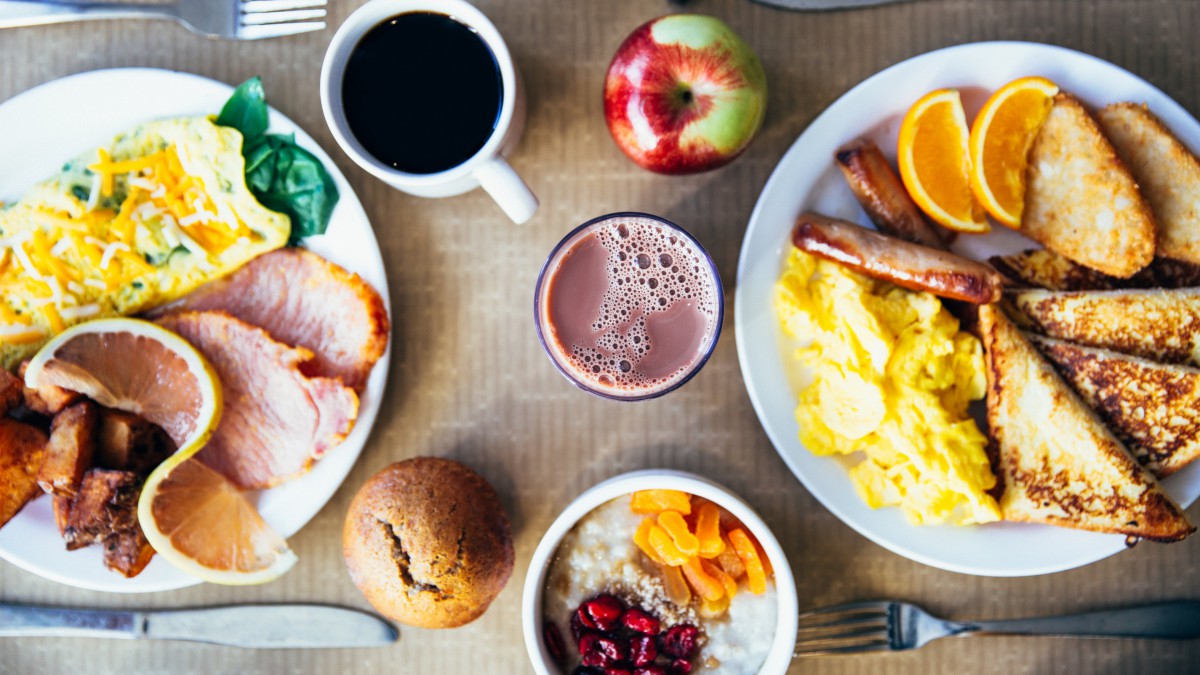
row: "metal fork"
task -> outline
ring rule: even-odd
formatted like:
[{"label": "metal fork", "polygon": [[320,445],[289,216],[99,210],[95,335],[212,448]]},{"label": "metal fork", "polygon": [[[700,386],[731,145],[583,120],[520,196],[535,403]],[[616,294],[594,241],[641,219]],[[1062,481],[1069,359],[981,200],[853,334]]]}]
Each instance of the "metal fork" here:
[{"label": "metal fork", "polygon": [[1200,637],[1200,601],[1177,601],[1068,615],[995,621],[953,621],[933,616],[916,605],[897,601],[875,601],[851,603],[812,610],[800,614],[796,656],[847,654],[877,651],[900,651],[918,648],[933,640],[947,636],[990,635],[1041,635],[1064,636],[1181,639]]},{"label": "metal fork", "polygon": [[324,29],[327,0],[177,0],[161,4],[74,2],[67,0],[0,0],[0,28],[5,28],[98,19],[134,19],[153,18],[172,19],[193,32],[214,39],[252,40],[292,35]]}]

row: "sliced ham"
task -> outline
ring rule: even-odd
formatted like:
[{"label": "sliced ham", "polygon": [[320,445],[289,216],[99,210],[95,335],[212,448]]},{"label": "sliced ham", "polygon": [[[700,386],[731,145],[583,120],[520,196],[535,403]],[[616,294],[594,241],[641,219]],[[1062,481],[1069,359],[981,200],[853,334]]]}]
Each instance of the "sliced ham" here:
[{"label": "sliced ham", "polygon": [[386,308],[379,294],[359,277],[307,250],[295,248],[284,248],[262,255],[230,275],[201,287],[177,302],[155,311],[155,315],[188,310],[196,311],[219,310],[264,329],[276,340],[311,351],[314,358],[303,367],[305,373],[323,377],[338,377],[357,392],[362,392],[372,368],[386,348],[389,325]]},{"label": "sliced ham", "polygon": [[265,331],[222,312],[178,312],[157,319],[157,323],[187,339],[210,361],[223,386],[224,409],[218,427],[197,457],[241,488],[267,488],[307,471],[315,460],[343,440],[352,428],[358,412],[358,395],[338,379],[306,376],[307,366],[313,359],[313,353],[302,347],[291,347],[275,340]]}]

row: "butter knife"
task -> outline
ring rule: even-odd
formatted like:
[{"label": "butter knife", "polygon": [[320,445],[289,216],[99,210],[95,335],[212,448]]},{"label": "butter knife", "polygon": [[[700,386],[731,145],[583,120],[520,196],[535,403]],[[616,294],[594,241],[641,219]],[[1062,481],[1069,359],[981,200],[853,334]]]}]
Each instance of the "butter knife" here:
[{"label": "butter knife", "polygon": [[326,605],[294,604],[242,605],[142,612],[71,609],[9,604],[0,604],[0,637],[35,636],[96,637],[107,638],[181,640],[250,648],[336,648],[380,646],[393,643],[400,637],[395,627],[375,615],[356,610]]},{"label": "butter knife", "polygon": [[896,3],[906,0],[753,0],[759,3],[791,10],[808,11],[816,11],[850,9]]}]

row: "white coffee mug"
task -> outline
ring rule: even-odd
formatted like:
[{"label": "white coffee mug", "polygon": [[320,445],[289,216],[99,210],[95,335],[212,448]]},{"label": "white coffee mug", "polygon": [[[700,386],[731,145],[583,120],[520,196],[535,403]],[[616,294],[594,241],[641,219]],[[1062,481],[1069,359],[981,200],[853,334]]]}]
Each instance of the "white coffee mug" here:
[{"label": "white coffee mug", "polygon": [[[335,138],[344,151],[361,167],[395,188],[421,197],[446,197],[460,194],[482,186],[515,223],[522,223],[531,218],[538,206],[538,199],[503,157],[519,142],[525,122],[525,101],[523,84],[506,44],[498,31],[482,12],[464,0],[370,0],[351,15],[339,28],[328,49],[322,66],[320,92],[324,116]],[[431,12],[447,15],[473,29],[494,55],[501,76],[503,93],[500,112],[492,135],[474,155],[459,165],[437,173],[425,174],[405,173],[381,162],[368,153],[351,132],[343,109],[342,82],[348,59],[361,38],[373,28],[389,18],[411,12]]]}]

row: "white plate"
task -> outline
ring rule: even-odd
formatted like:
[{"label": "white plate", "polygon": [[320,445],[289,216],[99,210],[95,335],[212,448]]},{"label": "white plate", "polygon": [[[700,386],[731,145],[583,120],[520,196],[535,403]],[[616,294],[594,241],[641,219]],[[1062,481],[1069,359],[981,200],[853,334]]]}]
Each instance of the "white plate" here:
[{"label": "white plate", "polygon": [[[217,114],[234,89],[228,85],[191,74],[155,69],[126,68],[94,71],[67,77],[36,87],[0,105],[0,155],[0,198],[14,199],[37,182],[54,174],[66,161],[109,140],[140,122],[161,118]],[[55,526],[48,497],[37,498],[0,530],[0,557],[43,577],[80,588],[117,592],[149,592],[183,588],[200,582],[156,556],[141,574],[130,580],[104,568],[99,546],[68,553]],[[383,396],[390,357],[390,347],[374,369],[363,394],[357,423],[349,436],[302,477],[256,495],[258,507],[266,521],[278,532],[289,538],[317,514],[341,484],[367,441]],[[270,110],[270,131],[295,134],[298,143],[318,157],[335,179],[340,195],[326,235],[305,239],[305,247],[358,274],[380,293],[390,310],[388,289],[381,252],[361,203],[335,164],[313,139],[275,109]]]},{"label": "white plate", "polygon": [[[899,124],[909,105],[934,88],[955,87],[961,91],[969,120],[991,93],[1014,78],[1030,75],[1046,76],[1094,107],[1125,100],[1144,102],[1193,150],[1200,149],[1200,124],[1168,96],[1137,76],[1099,59],[1067,49],[1031,43],[995,42],[951,47],[912,58],[872,76],[838,99],[803,132],[779,163],[762,192],[750,220],[739,259],[735,309],[735,331],[741,367],[754,408],[777,451],[806,488],[832,512],[863,535],[894,552],[922,563],[953,571],[990,576],[1019,576],[1049,573],[1085,565],[1125,549],[1124,537],[1044,526],[1002,523],[971,527],[911,526],[897,508],[871,510],[857,495],[846,473],[847,461],[815,457],[800,444],[794,412],[797,397],[788,379],[787,355],[791,348],[776,320],[773,305],[774,285],[784,265],[795,216],[808,209],[870,225],[833,161],[834,150],[857,136],[871,137],[893,161]],[[954,249],[976,259],[1038,246],[1000,226],[992,235],[961,235]],[[1187,506],[1200,495],[1200,462],[1166,479],[1165,486],[1175,499]]]}]

